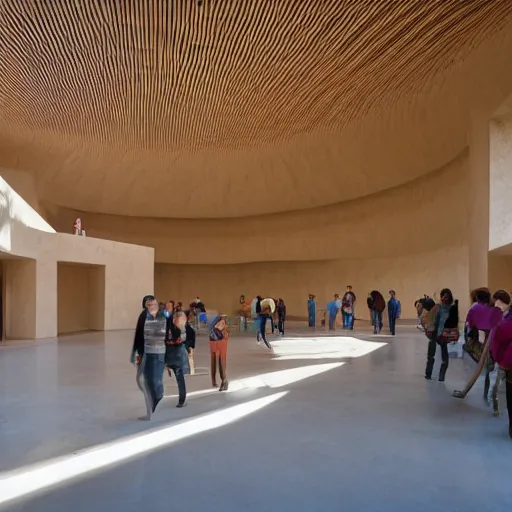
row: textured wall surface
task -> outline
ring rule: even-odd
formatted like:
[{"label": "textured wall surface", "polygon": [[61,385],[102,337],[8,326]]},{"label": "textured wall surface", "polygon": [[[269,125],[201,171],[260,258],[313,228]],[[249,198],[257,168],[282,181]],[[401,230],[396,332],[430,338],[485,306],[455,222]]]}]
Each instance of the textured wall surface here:
[{"label": "textured wall surface", "polygon": [[170,218],[236,217],[310,208],[360,197],[396,186],[443,166],[464,150],[470,110],[476,106],[493,110],[512,88],[512,68],[508,65],[512,47],[512,3],[507,0],[484,1],[436,0],[403,0],[395,2],[336,0],[306,2],[262,0],[207,2],[200,8],[195,1],[151,0],[141,3],[87,0],[76,4],[67,1],[5,0],[0,4],[0,118],[0,166],[35,173],[41,201],[91,212]]},{"label": "textured wall surface", "polygon": [[306,303],[310,292],[316,294],[319,307],[323,308],[336,292],[344,292],[346,284],[351,284],[358,298],[357,315],[367,320],[366,296],[369,291],[377,288],[387,297],[388,289],[395,288],[403,306],[403,318],[415,318],[414,301],[424,293],[433,294],[448,286],[461,301],[462,311],[467,305],[469,291],[467,283],[468,264],[466,248],[462,246],[426,251],[420,254],[389,258],[348,259],[342,260],[306,262],[281,262],[270,264],[261,263],[238,265],[179,265],[157,264],[155,272],[155,292],[160,300],[180,300],[189,304],[198,294],[206,305],[229,314],[235,313],[240,293],[251,299],[256,295],[281,297],[286,301],[288,314],[293,316],[307,317]]},{"label": "textured wall surface", "polygon": [[[498,235],[509,245],[506,220],[493,232],[498,210],[507,210],[505,198],[497,202],[490,223],[486,216],[489,209],[489,172],[501,172],[506,183],[507,165],[491,168],[486,123],[512,92],[512,1],[406,0],[391,2],[336,0],[301,2],[246,1],[196,2],[153,0],[137,3],[4,0],[0,6],[0,167],[5,178],[60,233],[70,233],[74,219],[80,216],[89,235],[106,241],[85,241],[58,233],[49,247],[38,232],[23,254],[36,257],[37,303],[36,331],[48,329],[44,319],[56,316],[56,293],[40,305],[41,290],[56,279],[55,255],[67,261],[105,265],[105,328],[132,326],[135,307],[119,307],[115,314],[108,313],[120,300],[138,304],[141,295],[150,291],[154,268],[147,253],[108,240],[155,247],[155,287],[162,299],[190,300],[199,293],[212,307],[232,312],[239,293],[284,295],[292,315],[302,315],[304,298],[313,291],[322,303],[350,281],[361,299],[371,288],[396,288],[408,317],[414,315],[411,304],[418,295],[451,286],[464,304],[469,286],[482,286],[501,264],[488,269],[488,239]],[[25,240],[20,223],[13,234],[0,225],[0,241]]]},{"label": "textured wall surface", "polygon": [[[35,320],[35,328],[30,330],[29,338],[55,337],[58,329],[58,262],[105,266],[104,301],[104,325],[100,327],[101,315],[98,311],[93,316],[92,328],[103,328],[107,330],[132,328],[134,320],[140,311],[140,301],[142,296],[153,291],[154,275],[154,250],[150,248],[47,231],[31,228],[27,224],[47,226],[25,202],[22,208],[18,208],[21,200],[4,180],[0,178],[0,195],[2,199],[0,206],[0,252],[3,257],[21,258],[23,262],[30,258],[30,273],[14,274],[18,267],[10,270],[11,260],[6,260],[6,282],[18,275],[23,285],[16,293],[6,292],[6,307],[13,308],[21,300],[29,310],[27,324]],[[103,293],[103,287],[98,285],[95,293]],[[12,337],[25,337],[25,331],[20,335],[12,333]],[[83,292],[91,298],[87,288]],[[102,304],[101,298],[96,304]]]},{"label": "textured wall surface", "polygon": [[512,115],[491,124],[491,160],[490,173],[491,177],[490,188],[490,238],[489,243],[491,251],[512,243],[512,210],[511,206],[512,190]]},{"label": "textured wall surface", "polygon": [[36,262],[32,260],[9,259],[3,261],[3,265],[5,282],[5,302],[4,306],[5,316],[4,326],[6,337],[20,339],[28,339],[36,337],[36,318],[34,313],[36,310]]}]

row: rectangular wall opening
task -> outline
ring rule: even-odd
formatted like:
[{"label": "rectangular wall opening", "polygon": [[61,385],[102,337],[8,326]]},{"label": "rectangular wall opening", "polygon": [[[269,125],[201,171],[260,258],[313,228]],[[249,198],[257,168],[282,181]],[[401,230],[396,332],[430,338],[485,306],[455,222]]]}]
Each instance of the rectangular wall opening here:
[{"label": "rectangular wall opening", "polygon": [[104,330],[105,322],[105,266],[79,264],[64,262],[58,262],[58,334],[66,334],[97,330]]},{"label": "rectangular wall opening", "polygon": [[2,339],[11,339],[15,340],[35,338],[36,326],[36,261],[31,259],[1,256],[1,282],[2,298],[1,303],[2,319]]}]

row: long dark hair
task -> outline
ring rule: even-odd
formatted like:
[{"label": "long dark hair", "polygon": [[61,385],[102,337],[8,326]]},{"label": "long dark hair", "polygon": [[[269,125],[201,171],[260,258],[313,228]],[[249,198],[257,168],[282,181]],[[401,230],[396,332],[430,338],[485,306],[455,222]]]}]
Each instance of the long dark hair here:
[{"label": "long dark hair", "polygon": [[448,303],[449,305],[453,304],[454,300],[453,295],[450,289],[446,288],[441,290],[440,295],[441,299],[445,296],[447,295],[448,297]]}]

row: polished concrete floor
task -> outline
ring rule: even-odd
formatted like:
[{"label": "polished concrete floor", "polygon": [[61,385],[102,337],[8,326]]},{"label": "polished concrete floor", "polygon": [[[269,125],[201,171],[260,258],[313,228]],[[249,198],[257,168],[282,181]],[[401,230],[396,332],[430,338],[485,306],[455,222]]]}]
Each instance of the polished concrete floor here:
[{"label": "polished concrete floor", "polygon": [[295,330],[275,343],[275,354],[257,345],[252,337],[234,336],[230,339],[228,369],[232,390],[225,394],[210,390],[207,337],[199,336],[197,360],[200,374],[186,378],[190,394],[186,409],[175,409],[176,385],[166,376],[166,398],[150,422],[138,421],[144,410],[142,395],[136,386],[133,367],[129,363],[132,332],[93,333],[0,348],[0,510],[49,512],[72,511],[223,511],[409,511],[503,511],[512,505],[509,477],[512,449],[505,416],[494,418],[481,396],[481,382],[465,402],[451,398],[452,389],[461,387],[472,367],[467,360],[452,360],[446,383],[423,380],[426,341],[412,326],[402,326],[395,338],[372,335],[363,329],[353,333]]}]

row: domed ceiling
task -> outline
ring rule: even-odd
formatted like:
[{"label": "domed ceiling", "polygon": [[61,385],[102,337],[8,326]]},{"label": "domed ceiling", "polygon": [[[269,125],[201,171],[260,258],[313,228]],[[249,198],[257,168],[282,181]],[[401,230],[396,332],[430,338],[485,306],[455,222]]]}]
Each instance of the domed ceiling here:
[{"label": "domed ceiling", "polygon": [[[202,0],[123,0],[4,0],[0,5],[0,166],[34,173],[41,199],[51,204],[90,212],[147,217],[180,218],[234,217],[310,208],[352,199],[404,183],[436,169],[457,156],[466,147],[465,128],[470,104],[481,92],[468,75],[457,75],[458,68],[512,20],[511,0],[308,0]],[[441,92],[446,83],[461,95],[450,101]]]}]

